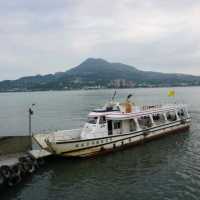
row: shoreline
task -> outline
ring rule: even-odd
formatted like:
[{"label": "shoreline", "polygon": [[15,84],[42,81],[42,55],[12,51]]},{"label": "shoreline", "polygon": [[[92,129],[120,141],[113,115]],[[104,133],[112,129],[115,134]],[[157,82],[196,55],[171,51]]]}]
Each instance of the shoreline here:
[{"label": "shoreline", "polygon": [[84,89],[85,88],[81,89],[66,89],[50,90],[52,89],[48,90],[30,90],[26,91],[28,90],[20,91],[0,91],[0,95],[2,93],[24,93],[41,92],[56,92],[73,91],[88,91],[105,90],[118,90],[135,89],[158,89],[156,88],[160,89],[165,88],[163,89],[168,88],[185,88],[200,87],[200,85],[190,85],[188,86],[163,86],[147,87],[139,87],[123,88],[100,88]]}]

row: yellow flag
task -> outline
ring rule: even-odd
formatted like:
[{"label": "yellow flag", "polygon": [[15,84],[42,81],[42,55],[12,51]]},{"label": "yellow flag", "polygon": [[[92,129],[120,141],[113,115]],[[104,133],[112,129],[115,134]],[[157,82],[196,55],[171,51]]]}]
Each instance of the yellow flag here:
[{"label": "yellow flag", "polygon": [[168,96],[170,97],[174,97],[175,95],[175,91],[171,89],[171,90],[168,91]]}]

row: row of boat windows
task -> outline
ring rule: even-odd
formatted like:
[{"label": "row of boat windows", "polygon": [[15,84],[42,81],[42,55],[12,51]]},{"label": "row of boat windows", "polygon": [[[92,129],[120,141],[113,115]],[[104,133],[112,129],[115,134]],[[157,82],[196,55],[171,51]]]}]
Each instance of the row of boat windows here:
[{"label": "row of boat windows", "polygon": [[[150,127],[152,126],[152,122],[151,121],[150,116],[143,116],[139,118],[138,119],[139,124],[143,126]],[[160,124],[164,122],[165,120],[164,114],[161,113],[157,113],[152,115],[154,122],[159,125]],[[167,120],[170,121],[176,121],[177,119],[176,113],[174,111],[170,111],[166,113]],[[87,122],[91,124],[96,124],[98,119],[98,117],[89,117]],[[180,109],[177,113],[180,118],[186,117],[185,116],[186,113],[185,113],[184,109]],[[99,124],[105,124],[106,122],[106,118],[105,116],[101,116],[99,120]],[[115,129],[119,129],[120,127],[120,123],[118,122],[116,122],[113,128]],[[134,123],[133,121],[132,123]]]},{"label": "row of boat windows", "polygon": [[[149,128],[153,126],[153,122],[156,125],[160,125],[166,122],[165,117],[163,113],[157,113],[152,115],[153,121],[152,121],[150,116],[149,115],[145,116],[143,116],[137,119],[140,128],[143,129]],[[117,132],[121,133],[122,125],[122,121],[112,121],[113,125],[109,128],[109,135],[112,135],[112,126],[115,133],[118,133],[115,131],[120,130]],[[170,111],[166,113],[166,119],[171,122],[175,121],[177,120],[177,116],[175,112],[174,111]],[[129,126],[129,131],[131,131],[132,132],[137,130],[137,127],[136,122],[134,119],[130,119],[128,123],[127,123]],[[184,110],[179,110],[181,111],[177,112],[178,116],[182,119],[184,117],[185,117],[186,112],[185,114]]]},{"label": "row of boat windows", "polygon": [[85,147],[93,145],[103,144],[104,143],[111,142],[112,140],[112,138],[106,138],[108,139],[104,139],[93,141],[88,141],[84,143],[79,144],[75,144],[75,147],[84,147],[85,145]]}]

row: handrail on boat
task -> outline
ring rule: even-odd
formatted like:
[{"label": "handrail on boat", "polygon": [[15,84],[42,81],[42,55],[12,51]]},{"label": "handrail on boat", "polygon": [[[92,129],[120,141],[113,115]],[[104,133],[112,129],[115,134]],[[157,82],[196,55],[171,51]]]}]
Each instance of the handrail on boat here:
[{"label": "handrail on boat", "polygon": [[162,105],[144,105],[143,107],[142,105],[142,110],[145,111],[146,110],[155,109],[162,108]]}]

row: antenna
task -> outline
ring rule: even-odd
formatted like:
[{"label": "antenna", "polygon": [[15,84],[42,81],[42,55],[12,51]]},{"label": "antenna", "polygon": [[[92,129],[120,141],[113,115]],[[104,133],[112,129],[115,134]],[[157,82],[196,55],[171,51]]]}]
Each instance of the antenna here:
[{"label": "antenna", "polygon": [[130,94],[127,96],[127,101],[134,95]]},{"label": "antenna", "polygon": [[113,102],[116,95],[116,94],[117,93],[115,89],[113,96],[112,95],[112,100]]}]

